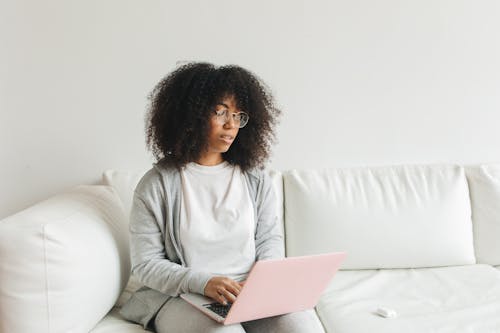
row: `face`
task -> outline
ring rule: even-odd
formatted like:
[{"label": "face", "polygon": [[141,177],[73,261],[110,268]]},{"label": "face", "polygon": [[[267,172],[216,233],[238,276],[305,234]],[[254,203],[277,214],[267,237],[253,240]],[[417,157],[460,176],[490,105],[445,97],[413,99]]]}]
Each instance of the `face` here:
[{"label": "face", "polygon": [[[223,99],[216,105],[215,110],[212,111],[209,122],[208,145],[208,149],[202,156],[198,162],[199,164],[214,165],[223,162],[222,153],[227,152],[238,134],[239,128],[239,124],[233,119],[232,114],[240,112],[236,107],[236,102],[233,96],[230,96]],[[213,111],[221,111],[226,110],[231,115],[226,122],[222,124]]]}]

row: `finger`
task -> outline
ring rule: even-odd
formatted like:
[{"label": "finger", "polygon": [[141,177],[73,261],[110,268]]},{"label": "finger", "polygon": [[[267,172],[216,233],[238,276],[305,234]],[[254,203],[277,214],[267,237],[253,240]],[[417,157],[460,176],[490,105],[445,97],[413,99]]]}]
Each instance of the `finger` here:
[{"label": "finger", "polygon": [[218,288],[216,292],[217,292],[217,301],[222,304],[227,305],[227,303],[229,299],[227,295],[228,293],[223,287],[219,287],[221,288]]},{"label": "finger", "polygon": [[240,283],[235,281],[235,287],[239,290],[237,291],[241,292],[242,286]]},{"label": "finger", "polygon": [[210,289],[206,294],[206,296],[210,297],[212,299],[217,302],[220,302],[220,295],[217,290],[217,289],[213,288],[215,289]]},{"label": "finger", "polygon": [[230,286],[232,285],[226,285],[225,287],[221,287],[219,291],[219,292],[227,301],[232,303],[235,301],[236,297],[236,296],[232,290],[235,289]]},{"label": "finger", "polygon": [[228,303],[227,299],[224,296],[220,294],[218,294],[217,300],[220,304],[227,305]]},{"label": "finger", "polygon": [[212,300],[221,304],[225,304],[224,303],[226,300],[222,295],[216,292],[213,294],[212,294],[209,296]]},{"label": "finger", "polygon": [[222,295],[225,299],[226,300],[231,303],[234,303],[235,299],[236,301],[236,297],[233,293],[226,289],[226,290],[223,291]]},{"label": "finger", "polygon": [[232,287],[232,291],[237,291],[239,294],[239,292],[241,289],[242,288],[239,282],[236,281],[231,279],[227,279],[225,282],[225,286],[228,287],[228,285],[231,289]]},{"label": "finger", "polygon": [[238,296],[240,292],[241,288],[237,282],[234,282],[226,286],[226,290],[227,290],[235,296]]}]

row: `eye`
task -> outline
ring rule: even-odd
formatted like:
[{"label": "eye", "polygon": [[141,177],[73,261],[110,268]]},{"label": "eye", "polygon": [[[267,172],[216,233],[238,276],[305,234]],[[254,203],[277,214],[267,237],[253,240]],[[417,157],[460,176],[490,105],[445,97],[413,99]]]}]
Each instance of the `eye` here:
[{"label": "eye", "polygon": [[215,114],[220,117],[222,116],[225,116],[227,112],[227,110],[223,109],[219,109],[221,110],[217,110],[216,109]]},{"label": "eye", "polygon": [[246,123],[248,121],[249,115],[244,112],[240,112],[234,115],[235,120],[236,120]]}]

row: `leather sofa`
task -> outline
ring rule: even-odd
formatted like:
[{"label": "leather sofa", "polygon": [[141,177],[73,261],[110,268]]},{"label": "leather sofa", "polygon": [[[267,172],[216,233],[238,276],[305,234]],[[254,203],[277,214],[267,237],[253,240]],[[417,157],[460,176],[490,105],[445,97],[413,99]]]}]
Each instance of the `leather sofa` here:
[{"label": "leather sofa", "polygon": [[[278,213],[285,237],[287,256],[294,256],[339,251],[347,251],[347,258],[318,303],[316,311],[327,332],[500,332],[500,195],[500,165],[407,165],[334,169],[271,171],[278,197]],[[135,186],[145,170],[106,170],[103,175],[103,185],[81,185],[50,198],[0,221],[0,333],[65,332],[119,333],[145,332],[144,328],[121,318],[118,309],[141,283],[129,276],[130,266],[127,218]],[[392,309],[398,314],[395,318],[384,318],[376,313],[380,307]]]}]

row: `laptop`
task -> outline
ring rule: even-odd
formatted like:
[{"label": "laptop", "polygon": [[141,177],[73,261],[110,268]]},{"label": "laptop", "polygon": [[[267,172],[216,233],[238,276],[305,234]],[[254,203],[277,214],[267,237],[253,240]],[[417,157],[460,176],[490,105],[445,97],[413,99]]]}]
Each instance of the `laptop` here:
[{"label": "laptop", "polygon": [[203,295],[191,293],[181,294],[180,297],[216,321],[226,325],[310,309],[315,307],[321,295],[332,279],[345,257],[345,252],[338,252],[324,254],[257,261],[253,266],[239,294],[234,302],[225,306]]}]

